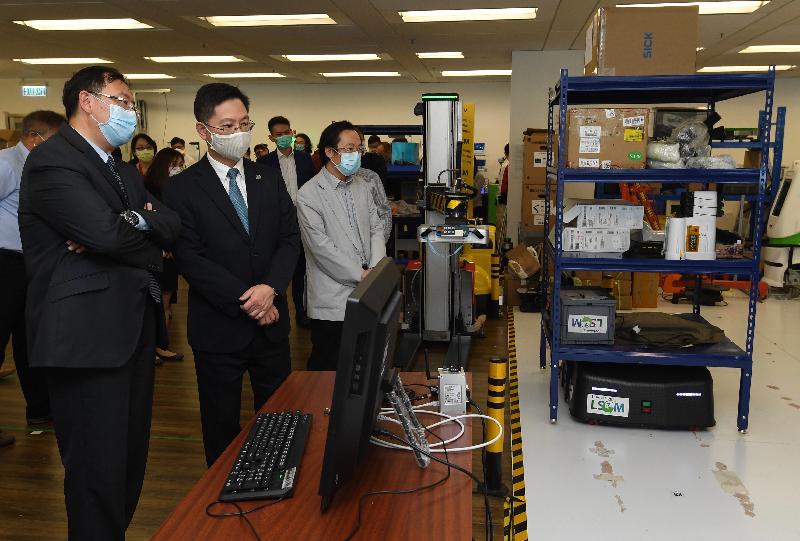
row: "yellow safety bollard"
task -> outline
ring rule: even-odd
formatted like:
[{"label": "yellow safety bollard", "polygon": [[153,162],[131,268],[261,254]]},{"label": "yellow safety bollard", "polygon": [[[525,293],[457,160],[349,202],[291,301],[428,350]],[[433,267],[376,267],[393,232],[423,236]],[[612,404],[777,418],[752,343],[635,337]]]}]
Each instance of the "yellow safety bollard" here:
[{"label": "yellow safety bollard", "polygon": [[489,305],[489,317],[492,319],[496,319],[501,317],[499,304],[500,292],[500,273],[501,259],[499,254],[493,253],[491,257],[491,295]]},{"label": "yellow safety bollard", "polygon": [[[489,360],[488,383],[487,415],[498,421],[500,426],[504,426],[505,400],[507,372],[507,360],[493,355]],[[500,437],[497,441],[487,447],[485,463],[484,486],[488,494],[494,496],[504,496],[508,493],[508,489],[502,482],[502,456],[505,437]],[[495,439],[501,431],[494,422],[489,422],[487,429],[487,442]]]}]

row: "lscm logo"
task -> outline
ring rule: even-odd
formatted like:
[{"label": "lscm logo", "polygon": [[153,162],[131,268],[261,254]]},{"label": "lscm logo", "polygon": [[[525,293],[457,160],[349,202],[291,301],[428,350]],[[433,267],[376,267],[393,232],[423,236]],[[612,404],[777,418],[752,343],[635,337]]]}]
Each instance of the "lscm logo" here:
[{"label": "lscm logo", "polygon": [[653,54],[653,43],[654,39],[653,36],[653,32],[644,32],[643,47],[643,58],[652,58]]},{"label": "lscm logo", "polygon": [[624,415],[625,411],[625,404],[611,400],[592,400],[590,408],[592,410],[599,410],[605,413],[610,414],[616,413]]}]

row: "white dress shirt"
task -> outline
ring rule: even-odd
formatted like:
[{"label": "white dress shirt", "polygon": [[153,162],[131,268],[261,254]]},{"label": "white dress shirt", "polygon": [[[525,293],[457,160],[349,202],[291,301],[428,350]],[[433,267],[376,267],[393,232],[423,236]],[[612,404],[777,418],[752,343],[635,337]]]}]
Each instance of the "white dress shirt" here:
[{"label": "white dress shirt", "polygon": [[[206,155],[212,167],[218,176],[226,192],[230,196],[230,180],[227,175],[231,167],[228,166],[214,159],[209,152]],[[233,167],[240,171],[235,180],[244,199],[245,205],[248,205],[247,191],[245,179],[245,175],[242,158],[241,157]]]},{"label": "white dress shirt", "polygon": [[288,192],[293,203],[296,204],[298,188],[296,165],[294,151],[285,156],[280,150],[276,151],[283,179],[285,183]]},{"label": "white dress shirt", "polygon": [[16,146],[0,150],[0,249],[12,250],[18,252],[22,251],[18,222],[19,192],[23,167],[29,152],[26,146],[20,141]]}]

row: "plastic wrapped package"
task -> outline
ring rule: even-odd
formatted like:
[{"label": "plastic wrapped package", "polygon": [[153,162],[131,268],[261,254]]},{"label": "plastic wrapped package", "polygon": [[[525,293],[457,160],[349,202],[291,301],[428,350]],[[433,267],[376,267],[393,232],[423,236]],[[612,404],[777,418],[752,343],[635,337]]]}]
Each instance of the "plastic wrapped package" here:
[{"label": "plastic wrapped package", "polygon": [[656,142],[651,142],[648,145],[647,152],[648,162],[650,159],[662,162],[676,163],[681,161],[681,157],[678,143]]},{"label": "plastic wrapped package", "polygon": [[653,160],[648,157],[647,162],[647,168],[652,169],[685,169],[686,167],[683,159],[680,159],[676,162],[668,162],[656,160]]},{"label": "plastic wrapped package", "polygon": [[685,122],[680,125],[673,130],[672,140],[678,143],[680,157],[687,158],[703,155],[706,151],[704,150],[709,144],[710,137],[707,126],[702,122],[694,120]]},{"label": "plastic wrapped package", "polygon": [[721,155],[719,156],[698,157],[688,158],[686,161],[686,167],[692,169],[736,169],[736,162],[732,155]]}]

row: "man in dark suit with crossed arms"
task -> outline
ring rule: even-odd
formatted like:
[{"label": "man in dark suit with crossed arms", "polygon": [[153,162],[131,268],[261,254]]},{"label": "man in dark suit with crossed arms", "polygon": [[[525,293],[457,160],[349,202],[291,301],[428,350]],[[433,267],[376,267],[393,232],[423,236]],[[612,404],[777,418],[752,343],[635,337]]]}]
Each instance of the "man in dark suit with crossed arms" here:
[{"label": "man in dark suit with crossed arms", "polygon": [[254,396],[254,410],[258,410],[289,374],[290,362],[288,306],[284,295],[300,252],[300,238],[295,210],[278,170],[242,158],[250,144],[253,124],[249,116],[249,100],[238,88],[222,83],[211,83],[199,88],[194,105],[197,132],[210,148],[205,157],[166,184],[165,202],[179,212],[184,225],[174,253],[180,271],[189,283],[188,338],[194,353],[207,465],[211,465],[239,433],[242,380],[245,370],[249,373]]},{"label": "man in dark suit with crossed arms", "polygon": [[139,499],[147,460],[153,393],[155,347],[165,339],[161,294],[155,274],[162,269],[162,249],[169,249],[179,235],[180,223],[178,216],[148,195],[134,166],[116,162],[110,153],[130,140],[138,123],[134,97],[120,72],[110,67],[86,67],[75,74],[64,86],[63,100],[68,120],[55,135],[29,153],[23,172],[19,213],[20,232],[28,278],[27,321],[30,366],[45,368],[58,445],[65,471],[64,487],[70,541],[122,541]]}]

